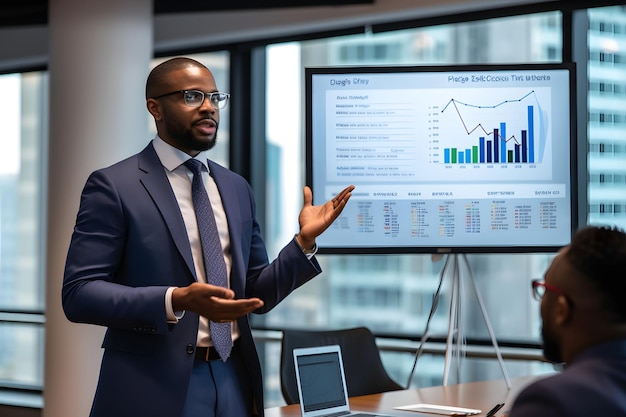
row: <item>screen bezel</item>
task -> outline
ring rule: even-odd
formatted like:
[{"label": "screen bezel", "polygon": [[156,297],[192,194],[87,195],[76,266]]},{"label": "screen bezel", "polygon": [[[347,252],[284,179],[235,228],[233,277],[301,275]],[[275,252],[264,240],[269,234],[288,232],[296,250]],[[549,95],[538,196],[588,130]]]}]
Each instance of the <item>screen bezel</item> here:
[{"label": "screen bezel", "polygon": [[[570,241],[578,225],[577,138],[576,95],[576,69],[574,63],[544,63],[540,64],[513,64],[499,65],[493,64],[471,65],[435,65],[413,66],[363,66],[305,67],[305,169],[306,183],[314,192],[314,204],[323,204],[323,201],[315,201],[315,190],[313,182],[313,129],[312,116],[313,77],[318,74],[335,74],[339,75],[352,74],[423,72],[452,72],[530,70],[566,70],[569,74],[569,127],[570,131],[569,140],[569,156],[570,176],[569,180],[570,232]],[[460,253],[530,253],[557,252],[563,245],[539,245],[513,245],[491,246],[478,245],[440,246],[425,245],[413,246],[388,246],[384,245],[364,247],[347,246],[319,246],[318,253],[325,254],[397,254],[410,253],[433,254]]]}]

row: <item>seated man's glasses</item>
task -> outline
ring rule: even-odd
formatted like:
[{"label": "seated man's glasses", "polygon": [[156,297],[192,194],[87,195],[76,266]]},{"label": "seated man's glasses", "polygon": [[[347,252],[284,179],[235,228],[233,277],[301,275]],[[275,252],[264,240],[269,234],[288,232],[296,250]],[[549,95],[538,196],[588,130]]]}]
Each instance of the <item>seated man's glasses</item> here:
[{"label": "seated man's glasses", "polygon": [[179,90],[174,92],[166,93],[153,98],[158,99],[164,97],[177,94],[182,94],[185,104],[190,107],[196,108],[201,106],[207,96],[213,108],[220,109],[224,109],[227,105],[229,100],[230,94],[221,92],[208,92],[206,93],[199,90]]},{"label": "seated man's glasses", "polygon": [[540,302],[547,291],[551,291],[564,297],[571,306],[574,306],[571,300],[564,291],[557,287],[551,284],[545,282],[539,279],[536,279],[531,282],[533,298]]}]

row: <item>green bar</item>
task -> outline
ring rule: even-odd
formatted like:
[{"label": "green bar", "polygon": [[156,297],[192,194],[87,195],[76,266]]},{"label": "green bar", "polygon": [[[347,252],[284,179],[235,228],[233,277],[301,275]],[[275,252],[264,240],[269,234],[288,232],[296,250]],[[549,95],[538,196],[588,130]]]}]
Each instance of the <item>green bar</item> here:
[{"label": "green bar", "polygon": [[451,163],[457,163],[457,148],[451,148]]},{"label": "green bar", "polygon": [[508,150],[507,153],[507,159],[509,163],[512,163],[514,158],[513,157],[513,152],[512,150]]},{"label": "green bar", "polygon": [[478,146],[472,146],[472,163],[476,164],[477,162],[478,164]]}]

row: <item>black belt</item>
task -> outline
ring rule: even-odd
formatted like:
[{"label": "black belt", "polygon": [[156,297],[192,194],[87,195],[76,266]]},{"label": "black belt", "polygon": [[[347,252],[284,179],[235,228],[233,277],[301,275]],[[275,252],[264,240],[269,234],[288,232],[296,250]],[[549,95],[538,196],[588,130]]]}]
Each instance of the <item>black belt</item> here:
[{"label": "black belt", "polygon": [[221,360],[220,356],[216,349],[212,346],[208,347],[196,347],[195,354],[195,359],[204,361],[209,362],[207,361]]},{"label": "black belt", "polygon": [[[217,360],[221,360],[220,356],[216,349],[212,346],[208,347],[196,347],[195,352],[195,359],[205,361],[207,362]],[[231,357],[236,350],[238,345],[238,340],[235,340],[231,352]]]}]

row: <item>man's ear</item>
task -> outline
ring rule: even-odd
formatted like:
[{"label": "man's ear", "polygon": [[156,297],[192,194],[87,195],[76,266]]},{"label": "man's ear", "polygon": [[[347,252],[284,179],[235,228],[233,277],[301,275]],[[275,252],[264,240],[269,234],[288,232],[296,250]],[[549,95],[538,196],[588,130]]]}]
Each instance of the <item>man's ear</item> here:
[{"label": "man's ear", "polygon": [[146,105],[148,110],[153,117],[154,117],[155,121],[160,121],[162,117],[160,103],[156,100],[151,98],[147,100]]},{"label": "man's ear", "polygon": [[566,297],[562,295],[559,295],[556,300],[554,307],[555,311],[553,316],[555,323],[560,326],[567,324],[571,318],[572,314],[572,308]]}]

